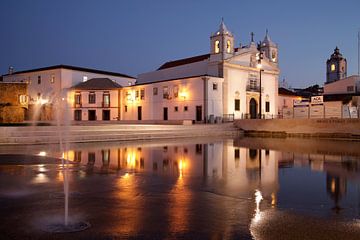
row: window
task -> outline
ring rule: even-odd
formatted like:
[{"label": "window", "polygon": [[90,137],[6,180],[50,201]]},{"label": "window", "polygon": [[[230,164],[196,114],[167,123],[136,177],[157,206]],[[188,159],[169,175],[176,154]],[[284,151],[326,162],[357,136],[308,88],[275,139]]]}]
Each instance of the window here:
[{"label": "window", "polygon": [[81,103],[81,94],[82,93],[79,92],[75,93],[75,103],[76,105],[80,105]]},{"label": "window", "polygon": [[220,52],[220,44],[219,40],[217,40],[215,41],[214,50],[216,54]]},{"label": "window", "polygon": [[143,100],[145,99],[145,89],[141,89],[140,92],[140,99]]},{"label": "window", "polygon": [[50,78],[50,82],[53,83],[55,82],[55,75],[52,74]]},{"label": "window", "polygon": [[95,161],[95,152],[89,152],[88,155],[88,165],[94,165]]},{"label": "window", "polygon": [[38,84],[41,84],[41,76],[38,76]]},{"label": "window", "polygon": [[164,99],[168,99],[169,97],[169,90],[167,86],[164,86],[163,89],[163,97]]},{"label": "window", "polygon": [[240,99],[235,99],[235,111],[240,111]]},{"label": "window", "polygon": [[126,104],[124,107],[124,111],[127,112],[128,110],[128,108]]},{"label": "window", "polygon": [[217,90],[218,88],[218,84],[217,83],[213,83],[213,90]]},{"label": "window", "polygon": [[178,86],[174,86],[174,91],[173,89],[174,93],[174,98],[177,98],[178,97],[179,87]]},{"label": "window", "polygon": [[354,86],[347,86],[347,92],[353,92],[354,90]]},{"label": "window", "polygon": [[274,51],[272,51],[272,61],[275,62],[276,62],[276,52]]},{"label": "window", "polygon": [[74,113],[74,120],[77,121],[81,121],[82,119],[82,111],[80,110],[75,110]]},{"label": "window", "polygon": [[89,79],[88,78],[87,76],[83,76],[83,82],[85,82]]},{"label": "window", "polygon": [[89,104],[93,104],[96,103],[96,96],[95,92],[90,92],[89,95],[89,100],[88,98]]},{"label": "window", "polygon": [[336,68],[335,64],[331,64],[331,70],[332,72],[336,70]]},{"label": "window", "polygon": [[229,40],[227,40],[227,53],[230,53],[231,51],[231,41]]},{"label": "window", "polygon": [[270,103],[271,102],[267,101],[265,103],[265,112],[270,112]]},{"label": "window", "polygon": [[79,151],[75,151],[74,154],[74,161],[80,163],[81,161],[81,153],[83,152]]},{"label": "window", "polygon": [[136,90],[135,93],[135,99],[137,99],[138,101],[139,97],[139,90]]},{"label": "window", "polygon": [[22,104],[26,104],[28,101],[28,96],[26,95],[20,95],[19,98],[19,103]]},{"label": "window", "polygon": [[106,107],[110,107],[110,93],[108,92],[104,92],[103,95],[103,107],[108,108]]},{"label": "window", "polygon": [[178,112],[178,106],[175,106],[174,109],[175,112]]},{"label": "window", "polygon": [[37,100],[40,100],[41,96],[41,93],[37,93]]},{"label": "window", "polygon": [[234,152],[234,157],[235,159],[239,159],[240,157],[240,153],[239,149],[235,149]]},{"label": "window", "polygon": [[110,149],[105,149],[107,150],[102,150],[102,161],[104,166],[108,166],[110,161]]},{"label": "window", "polygon": [[202,154],[202,144],[196,144],[196,154]]},{"label": "window", "polygon": [[188,111],[188,106],[184,106],[184,111]]},{"label": "window", "polygon": [[153,89],[153,95],[155,95],[153,96],[158,95],[158,89],[159,88],[155,87]]}]

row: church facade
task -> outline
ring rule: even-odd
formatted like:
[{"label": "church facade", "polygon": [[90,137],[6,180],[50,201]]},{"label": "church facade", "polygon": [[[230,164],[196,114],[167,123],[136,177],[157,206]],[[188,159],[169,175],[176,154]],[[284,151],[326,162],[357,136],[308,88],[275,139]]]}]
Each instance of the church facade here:
[{"label": "church facade", "polygon": [[263,41],[255,43],[252,35],[250,43],[245,46],[235,46],[235,40],[233,35],[222,21],[217,31],[210,36],[210,53],[198,56],[167,62],[154,71],[139,75],[135,86],[126,87],[122,89],[123,95],[123,106],[121,120],[167,120],[188,119],[200,122],[231,117],[235,118],[275,118],[278,112],[277,105],[279,69],[278,62],[278,46],[271,40],[267,31]]}]

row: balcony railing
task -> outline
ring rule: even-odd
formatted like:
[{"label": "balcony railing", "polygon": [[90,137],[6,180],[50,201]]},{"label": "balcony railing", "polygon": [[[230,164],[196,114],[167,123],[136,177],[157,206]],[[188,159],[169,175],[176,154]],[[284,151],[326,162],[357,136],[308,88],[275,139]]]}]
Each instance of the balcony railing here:
[{"label": "balcony railing", "polygon": [[74,108],[81,108],[82,106],[82,104],[80,103],[74,103]]},{"label": "balcony railing", "polygon": [[257,92],[259,92],[260,88],[261,87],[257,86],[247,85],[246,87],[246,91]]}]

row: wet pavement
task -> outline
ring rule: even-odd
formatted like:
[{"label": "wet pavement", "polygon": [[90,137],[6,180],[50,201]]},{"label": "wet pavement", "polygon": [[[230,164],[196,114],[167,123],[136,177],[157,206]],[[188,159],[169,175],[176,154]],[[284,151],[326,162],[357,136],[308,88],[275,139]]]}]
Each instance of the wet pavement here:
[{"label": "wet pavement", "polygon": [[[360,239],[360,153],[341,151],[349,145],[345,142],[324,142],[301,140],[304,151],[292,146],[292,140],[279,143],[274,140],[268,143],[268,139],[184,139],[160,142],[76,144],[68,146],[65,152],[61,153],[56,145],[35,145],[26,147],[0,148],[0,239],[262,239]],[[49,225],[64,222],[65,210],[65,199],[69,200],[68,213],[69,222],[88,222],[92,226],[84,231],[69,233],[50,233],[46,231]],[[69,189],[68,198],[63,194],[64,180]],[[69,161],[64,168],[59,158],[63,155]],[[338,147],[324,151],[322,147],[332,144]]]}]

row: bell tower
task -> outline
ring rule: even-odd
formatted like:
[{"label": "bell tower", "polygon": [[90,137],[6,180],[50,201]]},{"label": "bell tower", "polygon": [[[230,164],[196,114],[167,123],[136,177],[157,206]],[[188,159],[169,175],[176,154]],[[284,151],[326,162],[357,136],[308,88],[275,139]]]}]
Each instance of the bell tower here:
[{"label": "bell tower", "polygon": [[234,39],[233,34],[229,31],[224,22],[222,18],[222,20],[218,30],[210,36],[210,61],[222,61],[232,56],[233,56],[234,50]]},{"label": "bell tower", "polygon": [[340,52],[338,47],[336,47],[333,54],[331,55],[330,59],[327,60],[326,64],[327,66],[326,83],[330,83],[347,77],[347,62],[346,58],[344,58]]},{"label": "bell tower", "polygon": [[269,60],[271,62],[277,65],[278,63],[278,48],[277,44],[272,41],[269,35],[268,30],[266,30],[266,34],[263,41],[260,44],[260,51],[264,53],[265,55]]}]

